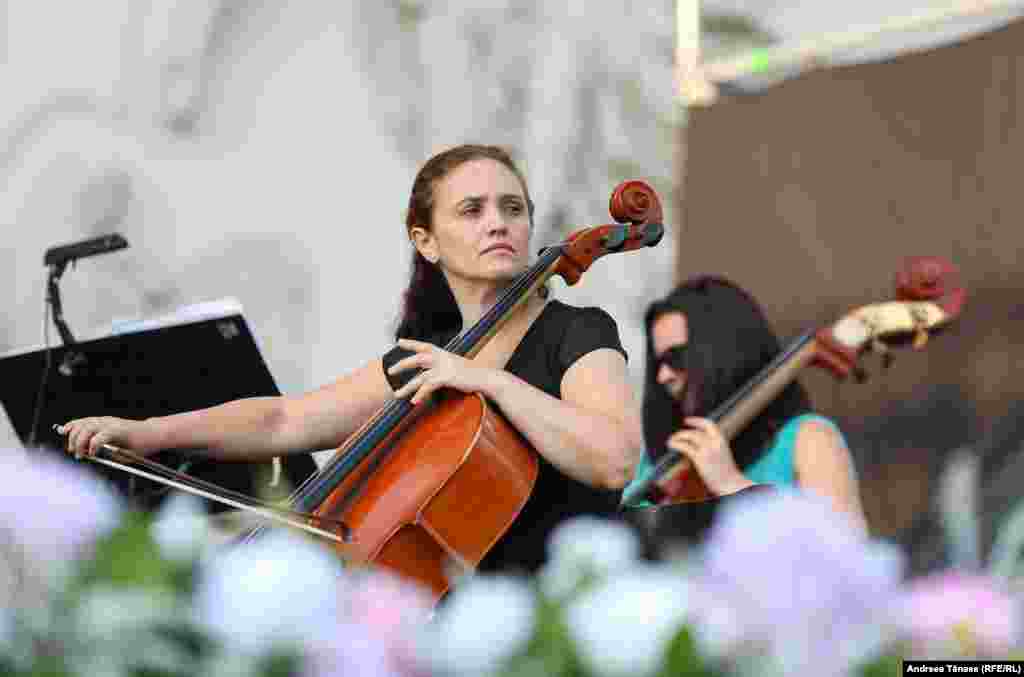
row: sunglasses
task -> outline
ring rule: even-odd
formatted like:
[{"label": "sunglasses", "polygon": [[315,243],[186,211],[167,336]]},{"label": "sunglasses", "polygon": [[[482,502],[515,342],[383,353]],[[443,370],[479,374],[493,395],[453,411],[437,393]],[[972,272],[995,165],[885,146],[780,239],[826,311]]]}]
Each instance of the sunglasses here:
[{"label": "sunglasses", "polygon": [[673,369],[678,371],[687,369],[686,361],[688,350],[688,344],[683,344],[670,347],[655,359],[655,370],[660,369],[662,365],[667,365]]}]

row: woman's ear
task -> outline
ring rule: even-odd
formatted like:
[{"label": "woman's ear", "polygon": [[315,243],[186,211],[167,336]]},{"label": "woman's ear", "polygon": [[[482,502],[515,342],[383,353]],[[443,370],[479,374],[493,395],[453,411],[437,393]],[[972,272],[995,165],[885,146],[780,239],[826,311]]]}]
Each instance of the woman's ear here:
[{"label": "woman's ear", "polygon": [[415,226],[410,231],[409,235],[414,245],[421,255],[430,262],[436,264],[439,259],[439,253],[436,239],[430,231],[420,226]]}]

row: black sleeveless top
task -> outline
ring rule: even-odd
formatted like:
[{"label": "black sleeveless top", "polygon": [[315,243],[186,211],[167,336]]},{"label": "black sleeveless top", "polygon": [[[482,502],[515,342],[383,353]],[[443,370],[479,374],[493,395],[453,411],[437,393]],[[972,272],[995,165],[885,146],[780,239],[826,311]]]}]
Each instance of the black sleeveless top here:
[{"label": "black sleeveless top", "polygon": [[[591,487],[566,475],[539,454],[539,474],[532,493],[517,519],[481,562],[478,572],[500,571],[534,572],[545,562],[547,537],[560,522],[580,514],[613,517],[617,514],[620,492]],[[611,348],[628,357],[622,346],[615,321],[606,311],[595,307],[578,308],[551,299],[530,327],[506,364],[507,371],[554,397],[561,399],[561,381],[566,371],[581,357],[596,349]],[[383,357],[385,373],[395,391],[411,378],[410,372],[388,376],[387,369],[411,352],[395,347]],[[430,342],[444,346],[453,336],[441,337]]]}]

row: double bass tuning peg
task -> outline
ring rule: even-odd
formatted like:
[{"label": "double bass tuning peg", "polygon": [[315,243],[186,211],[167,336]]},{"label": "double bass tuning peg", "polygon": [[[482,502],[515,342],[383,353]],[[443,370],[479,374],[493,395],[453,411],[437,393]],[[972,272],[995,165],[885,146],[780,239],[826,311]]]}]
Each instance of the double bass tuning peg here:
[{"label": "double bass tuning peg", "polygon": [[871,351],[880,355],[883,369],[888,369],[894,361],[894,357],[892,352],[886,344],[876,337],[871,343]]}]

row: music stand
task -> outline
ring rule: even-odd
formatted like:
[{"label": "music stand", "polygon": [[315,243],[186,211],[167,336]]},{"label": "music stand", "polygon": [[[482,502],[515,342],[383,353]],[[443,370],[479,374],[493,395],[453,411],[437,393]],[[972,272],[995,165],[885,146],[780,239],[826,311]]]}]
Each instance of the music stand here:
[{"label": "music stand", "polygon": [[[161,322],[139,323],[117,334],[77,342],[70,348],[80,355],[71,370],[59,370],[68,347],[54,346],[36,434],[36,445],[61,454],[65,442],[51,427],[75,418],[104,415],[135,419],[166,415],[208,407],[239,398],[280,394],[237,303],[207,304],[205,311],[168,325]],[[39,348],[0,355],[0,400],[21,443],[29,444],[37,395],[46,365],[46,350]],[[228,462],[190,455],[186,449],[156,453],[154,460],[229,489],[260,497],[283,498],[280,488],[272,486],[273,463]],[[170,491],[166,486],[98,464],[83,462],[86,467],[104,477],[139,508],[149,511],[159,506]],[[317,469],[311,454],[282,456],[280,486],[295,488]],[[211,501],[205,501],[208,512],[219,513],[227,508]]]}]

